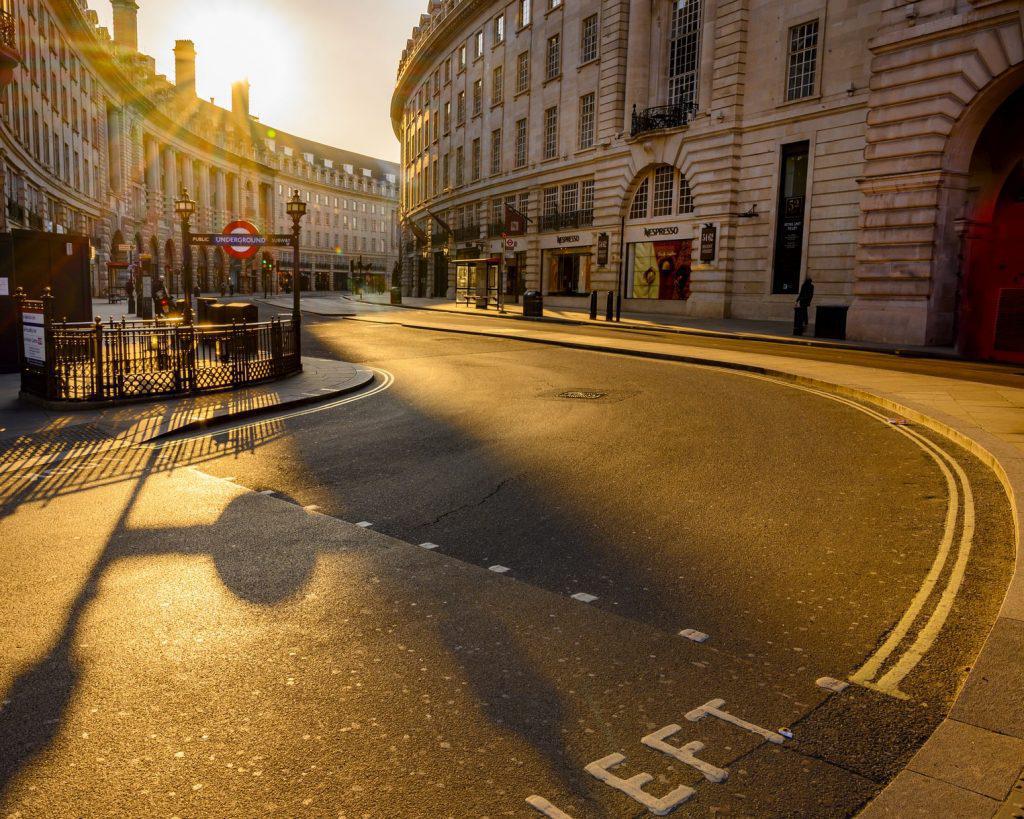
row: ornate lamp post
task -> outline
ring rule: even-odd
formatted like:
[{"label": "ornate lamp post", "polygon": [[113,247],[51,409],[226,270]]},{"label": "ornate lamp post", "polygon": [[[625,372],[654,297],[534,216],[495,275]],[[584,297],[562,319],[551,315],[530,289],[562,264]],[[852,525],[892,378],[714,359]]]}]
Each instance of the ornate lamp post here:
[{"label": "ornate lamp post", "polygon": [[190,229],[190,220],[196,209],[196,204],[189,196],[187,189],[182,188],[180,197],[175,200],[175,210],[181,219],[182,235],[184,310],[184,323],[191,326],[193,321],[192,298],[193,294],[192,277],[192,263]]},{"label": "ornate lamp post", "polygon": [[300,307],[301,276],[299,267],[300,259],[301,221],[307,210],[306,202],[302,199],[298,190],[294,190],[292,197],[286,202],[286,211],[291,217],[293,222],[292,237],[293,263],[293,278],[292,282],[293,294],[293,322],[295,326],[295,342],[298,350],[300,347],[300,332],[301,326]]}]

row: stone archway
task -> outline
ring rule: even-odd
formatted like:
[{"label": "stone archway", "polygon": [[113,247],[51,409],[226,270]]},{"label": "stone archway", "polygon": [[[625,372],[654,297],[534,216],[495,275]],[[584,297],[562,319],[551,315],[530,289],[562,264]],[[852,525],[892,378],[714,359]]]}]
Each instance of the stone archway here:
[{"label": "stone archway", "polygon": [[860,181],[861,213],[852,305],[847,328],[851,338],[912,345],[951,345],[957,341],[965,229],[970,227],[972,203],[978,196],[971,179],[975,149],[986,126],[1002,105],[1024,86],[1024,30],[1020,19],[993,18],[991,27],[983,32],[977,24],[935,37],[921,37],[919,31],[900,22],[892,24],[907,40],[901,44],[892,32],[885,46],[875,51],[868,116],[864,171]]}]

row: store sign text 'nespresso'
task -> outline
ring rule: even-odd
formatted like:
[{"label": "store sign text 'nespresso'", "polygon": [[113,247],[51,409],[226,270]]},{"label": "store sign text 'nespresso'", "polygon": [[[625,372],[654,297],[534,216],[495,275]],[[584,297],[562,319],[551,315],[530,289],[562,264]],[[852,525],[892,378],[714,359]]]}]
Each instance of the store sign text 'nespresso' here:
[{"label": "store sign text 'nespresso'", "polygon": [[665,226],[661,227],[651,227],[643,229],[644,236],[648,238],[658,236],[674,236],[679,234],[680,230],[678,226]]}]

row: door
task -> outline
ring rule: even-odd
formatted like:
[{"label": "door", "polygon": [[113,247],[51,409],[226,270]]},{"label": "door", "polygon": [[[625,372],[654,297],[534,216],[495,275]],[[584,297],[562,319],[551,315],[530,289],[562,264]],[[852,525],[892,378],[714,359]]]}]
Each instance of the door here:
[{"label": "door", "polygon": [[970,252],[970,264],[961,295],[959,347],[963,354],[976,358],[1024,363],[1024,165],[1018,165],[1005,184],[995,209],[988,241],[974,240]]}]

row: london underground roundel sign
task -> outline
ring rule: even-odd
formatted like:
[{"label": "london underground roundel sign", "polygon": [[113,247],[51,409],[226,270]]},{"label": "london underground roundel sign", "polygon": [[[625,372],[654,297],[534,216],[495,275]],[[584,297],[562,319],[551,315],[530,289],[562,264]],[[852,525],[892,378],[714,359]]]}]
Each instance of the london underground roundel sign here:
[{"label": "london underground roundel sign", "polygon": [[244,220],[235,220],[226,225],[223,231],[225,237],[236,235],[240,237],[238,244],[225,244],[224,249],[228,254],[237,259],[244,260],[251,258],[258,253],[262,244],[259,229],[251,222]]}]

